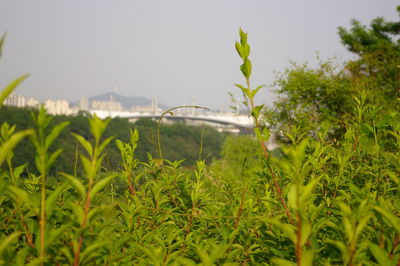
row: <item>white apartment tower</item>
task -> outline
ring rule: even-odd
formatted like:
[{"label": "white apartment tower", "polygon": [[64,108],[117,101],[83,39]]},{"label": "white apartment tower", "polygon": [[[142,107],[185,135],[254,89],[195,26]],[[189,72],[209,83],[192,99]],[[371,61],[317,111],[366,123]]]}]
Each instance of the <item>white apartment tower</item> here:
[{"label": "white apartment tower", "polygon": [[44,104],[44,105],[46,109],[49,114],[58,115],[67,115],[72,113],[71,109],[69,108],[69,104],[67,101],[63,100],[51,101],[53,100],[47,100]]},{"label": "white apartment tower", "polygon": [[10,106],[21,107],[25,107],[26,103],[26,101],[25,97],[17,94],[12,93],[4,102],[4,105]]},{"label": "white apartment tower", "polygon": [[87,98],[86,97],[82,97],[79,103],[79,110],[86,111],[89,109],[89,103]]}]

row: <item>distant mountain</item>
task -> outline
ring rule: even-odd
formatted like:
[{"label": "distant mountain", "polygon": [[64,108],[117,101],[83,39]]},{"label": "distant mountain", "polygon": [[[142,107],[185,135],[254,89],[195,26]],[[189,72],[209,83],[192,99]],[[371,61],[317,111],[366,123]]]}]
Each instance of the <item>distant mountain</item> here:
[{"label": "distant mountain", "polygon": [[94,100],[101,101],[110,101],[111,99],[114,101],[121,103],[125,108],[129,109],[134,106],[147,106],[151,105],[151,100],[147,98],[143,97],[137,97],[133,96],[129,97],[117,94],[113,92],[109,92],[111,93],[108,93],[92,96],[88,98],[89,102],[96,101]]},{"label": "distant mountain", "polygon": [[[88,100],[89,102],[96,101],[110,101],[111,99],[114,101],[121,103],[122,106],[127,109],[131,109],[132,107],[139,106],[148,106],[152,104],[152,100],[145,97],[129,96],[125,96],[117,94],[113,92],[109,92],[109,93],[102,94],[89,97]],[[167,108],[167,106],[162,104],[158,103],[158,106],[163,109]],[[75,104],[79,104],[78,102]]]}]

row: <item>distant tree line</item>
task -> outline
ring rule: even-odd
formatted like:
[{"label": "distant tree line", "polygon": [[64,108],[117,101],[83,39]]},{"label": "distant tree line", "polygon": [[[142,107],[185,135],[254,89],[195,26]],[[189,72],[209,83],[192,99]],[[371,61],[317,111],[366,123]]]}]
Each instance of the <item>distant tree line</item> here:
[{"label": "distant tree line", "polygon": [[[183,166],[193,166],[198,158],[205,159],[209,163],[214,158],[218,158],[226,135],[208,126],[189,126],[182,123],[177,123],[170,125],[160,124],[160,138],[163,157],[168,160],[180,160],[184,159]],[[69,121],[70,125],[62,132],[53,150],[62,148],[63,152],[60,156],[60,158],[52,171],[53,174],[59,171],[68,172],[81,171],[81,167],[77,161],[76,154],[82,152],[82,148],[78,144],[72,133],[78,134],[91,141],[91,135],[87,121],[88,114],[84,113],[74,116],[55,116],[52,122],[55,125],[63,121]],[[135,154],[139,160],[146,161],[149,155],[156,157],[158,156],[157,122],[147,119],[141,119],[134,123],[129,122],[128,119],[120,118],[116,118],[111,120],[104,137],[105,138],[112,136],[123,141],[129,141],[130,133],[130,129],[138,129],[139,133],[139,140],[137,149]],[[17,131],[34,127],[32,116],[37,110],[3,106],[0,109],[0,124],[6,121],[12,125],[17,125]],[[14,156],[13,160],[16,165],[28,163],[28,171],[35,171],[34,161],[35,150],[30,140],[25,138],[14,150]],[[114,142],[104,151],[108,154],[104,166],[109,170],[117,170],[120,159],[120,154]]]}]

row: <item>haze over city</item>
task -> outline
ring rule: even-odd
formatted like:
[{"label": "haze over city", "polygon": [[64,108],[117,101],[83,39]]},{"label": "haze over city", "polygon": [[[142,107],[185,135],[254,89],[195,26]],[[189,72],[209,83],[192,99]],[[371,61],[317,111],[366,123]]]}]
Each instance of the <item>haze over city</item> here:
[{"label": "haze over city", "polygon": [[15,91],[20,94],[41,99],[63,99],[76,102],[82,97],[109,92],[116,88],[119,94],[130,96],[157,97],[159,102],[171,106],[193,103],[212,108],[225,108],[230,104],[228,91],[241,95],[233,84],[243,82],[239,67],[241,62],[235,51],[234,42],[238,40],[238,30],[241,26],[249,35],[253,68],[252,81],[254,85],[263,84],[267,85],[258,98],[263,102],[270,105],[274,98],[269,87],[274,80],[274,71],[284,71],[290,60],[301,63],[307,61],[312,65],[316,63],[317,51],[321,58],[336,57],[339,63],[353,57],[341,44],[337,32],[337,26],[349,27],[352,18],[367,24],[375,17],[382,16],[389,20],[396,19],[395,1],[354,0],[324,1],[313,0],[299,1],[254,1],[222,0],[186,1],[182,0],[162,1],[116,1],[94,0],[87,1],[21,0],[3,0],[0,4],[0,34],[8,32],[0,64],[0,87],[26,72],[32,75]]}]

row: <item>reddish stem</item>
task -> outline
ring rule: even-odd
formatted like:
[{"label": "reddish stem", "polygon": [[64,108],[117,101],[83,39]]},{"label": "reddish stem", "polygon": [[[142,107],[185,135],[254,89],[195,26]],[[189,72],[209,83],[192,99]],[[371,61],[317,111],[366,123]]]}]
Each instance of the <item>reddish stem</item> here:
[{"label": "reddish stem", "polygon": [[285,201],[282,195],[282,192],[280,187],[278,183],[274,172],[270,166],[270,172],[273,179],[273,181],[277,191],[279,199],[285,210],[287,216],[291,224],[294,224],[294,222],[290,213],[288,206],[287,206]]},{"label": "reddish stem", "polygon": [[297,266],[301,266],[301,246],[301,239],[302,235],[301,232],[301,228],[302,224],[300,214],[301,213],[297,212],[297,235],[296,250]]},{"label": "reddish stem", "polygon": [[81,226],[81,231],[79,239],[78,246],[77,250],[75,254],[74,266],[78,266],[79,265],[80,253],[83,241],[83,229],[85,228],[87,221],[88,214],[90,207],[91,199],[91,195],[92,179],[89,179],[89,184],[88,188],[87,195],[84,208],[84,215],[83,220]]},{"label": "reddish stem", "polygon": [[127,175],[128,186],[130,191],[132,195],[135,195],[136,193],[135,189],[132,184],[131,179],[131,175],[129,172]]},{"label": "reddish stem", "polygon": [[245,189],[243,189],[242,192],[240,205],[234,224],[234,228],[237,229],[239,222],[241,216],[243,212],[243,208],[245,197]]}]

